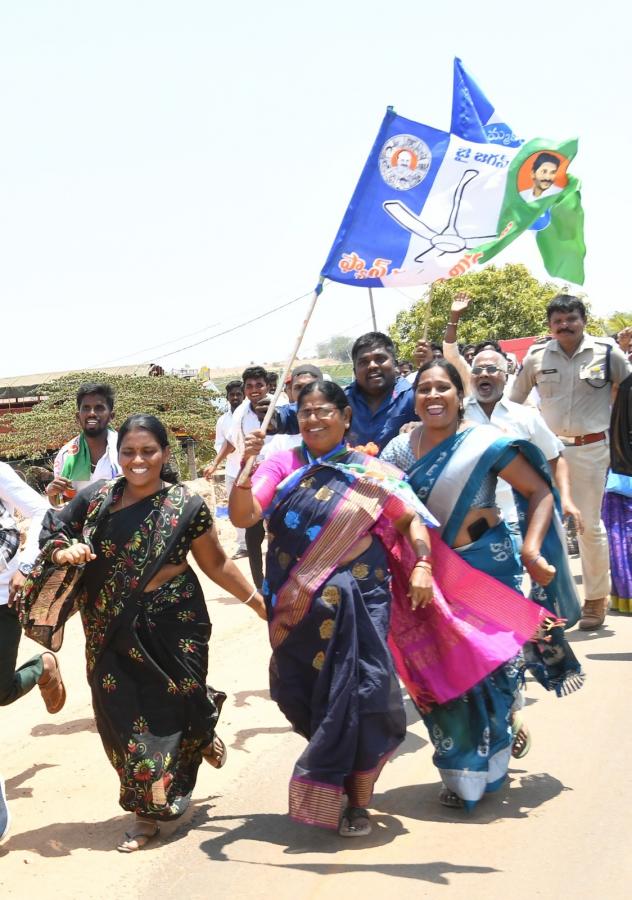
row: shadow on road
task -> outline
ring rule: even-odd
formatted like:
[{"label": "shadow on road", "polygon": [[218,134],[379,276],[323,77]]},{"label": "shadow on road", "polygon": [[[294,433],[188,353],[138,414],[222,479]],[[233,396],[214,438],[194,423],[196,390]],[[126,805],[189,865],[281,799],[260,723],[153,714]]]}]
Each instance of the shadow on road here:
[{"label": "shadow on road", "polygon": [[409,730],[407,731],[405,740],[397,749],[393,757],[393,759],[412,753],[416,753],[430,742]]},{"label": "shadow on road", "polygon": [[[211,860],[237,862],[249,865],[314,873],[320,875],[333,875],[363,873],[376,873],[399,878],[409,878],[437,884],[449,884],[448,874],[489,874],[500,871],[491,867],[460,865],[449,862],[375,864],[323,862],[295,863],[276,863],[245,859],[235,855],[227,856],[227,848],[241,841],[255,841],[282,847],[286,854],[333,854],[344,850],[346,860],[348,851],[362,851],[387,844],[407,831],[400,821],[389,815],[372,815],[374,830],[369,837],[350,840],[341,839],[335,832],[298,825],[285,815],[271,814],[256,814],[245,817],[211,817],[199,830],[218,832],[217,836],[203,842],[201,848]],[[240,825],[233,827],[234,821],[241,821]]]},{"label": "shadow on road", "polygon": [[[242,605],[242,601],[238,600],[238,599],[231,595],[225,595],[217,598],[213,598],[212,603],[219,603],[223,605],[231,605],[238,606]],[[207,605],[209,602],[207,598]]]},{"label": "shadow on road", "polygon": [[570,643],[577,643],[596,640],[615,636],[615,632],[613,630],[606,628],[602,628],[595,631],[574,631],[566,632],[565,636]]},{"label": "shadow on road", "polygon": [[87,731],[96,733],[96,726],[93,718],[84,718],[66,722],[40,724],[33,727],[31,731],[31,736],[38,737],[53,735],[59,735],[63,736],[77,733],[83,731]]},{"label": "shadow on road", "polygon": [[106,821],[94,823],[86,822],[59,822],[13,835],[0,849],[0,857],[12,851],[29,851],[48,858],[57,858],[70,855],[74,850],[85,849],[95,851],[112,852],[122,837],[131,817],[123,815],[114,817]]},{"label": "shadow on road", "polygon": [[233,706],[237,708],[242,707],[251,706],[247,699],[252,698],[260,698],[270,700],[270,693],[268,689],[256,689],[258,690],[242,691],[236,692],[233,696]]},{"label": "shadow on road", "polygon": [[280,726],[263,727],[248,729],[244,729],[237,731],[234,739],[230,746],[233,749],[249,753],[250,751],[246,749],[245,745],[248,740],[263,734],[280,734],[292,732],[292,728],[289,726],[284,727]]},{"label": "shadow on road", "polygon": [[[94,822],[59,822],[13,835],[0,849],[0,858],[12,851],[30,851],[46,858],[57,858],[71,855],[73,851],[84,849],[112,853],[116,853],[115,849],[133,822],[133,815],[123,813],[104,821]],[[143,850],[143,855],[173,840],[178,839],[196,827],[198,823],[207,819],[207,811],[213,807],[209,801],[215,800],[217,796],[210,796],[191,803],[188,810],[177,820],[160,822],[160,836]],[[7,781],[7,787],[14,786],[34,774],[36,770],[50,767],[44,764],[31,768],[21,775]]]},{"label": "shadow on road", "polygon": [[454,810],[440,805],[438,799],[441,784],[422,785],[418,784],[398,787],[377,795],[373,802],[373,807],[383,812],[429,822],[451,822],[475,825],[487,824],[498,819],[515,818],[527,818],[530,812],[568,789],[557,779],[545,773],[525,774],[517,772],[518,777],[510,777],[500,790],[484,797],[473,811]]},{"label": "shadow on road", "polygon": [[[400,821],[389,815],[372,815],[373,831],[369,836],[352,840],[344,840],[334,831],[312,827],[294,822],[285,814],[262,813],[242,816],[210,816],[205,824],[197,827],[204,832],[217,832],[216,836],[202,842],[201,849],[211,860],[234,860],[225,853],[228,847],[240,841],[254,841],[283,848],[283,852],[291,855],[320,853],[333,854],[341,850],[359,850],[384,846],[407,831]],[[242,823],[234,827],[235,822]]]},{"label": "shadow on road", "polygon": [[409,729],[413,726],[421,723],[421,716],[412,699],[404,691],[404,706],[406,714],[407,726],[407,730],[404,742],[398,747],[392,759],[416,752],[430,743],[428,741]]},{"label": "shadow on road", "polygon": [[33,789],[29,787],[19,787],[23,784],[35,776],[38,772],[48,768],[56,767],[52,764],[40,763],[32,766],[20,774],[6,780],[5,785],[7,793],[7,798],[9,801],[26,798],[33,797]]},{"label": "shadow on road", "polygon": [[[449,885],[450,881],[446,875],[453,874],[479,874],[483,875],[495,873],[501,871],[492,867],[480,866],[459,865],[443,861],[428,863],[359,864],[314,863],[310,864],[264,864],[269,866],[287,870],[303,871],[321,875],[353,874],[366,872],[372,874],[376,873],[399,878],[408,878],[436,884]],[[247,862],[243,860],[234,860],[240,862]],[[343,848],[348,849],[346,843]],[[261,863],[251,863],[257,865]]]},{"label": "shadow on road", "polygon": [[586,654],[586,659],[606,661],[618,661],[622,662],[625,661],[632,662],[632,653],[628,653],[622,652],[623,653]]}]

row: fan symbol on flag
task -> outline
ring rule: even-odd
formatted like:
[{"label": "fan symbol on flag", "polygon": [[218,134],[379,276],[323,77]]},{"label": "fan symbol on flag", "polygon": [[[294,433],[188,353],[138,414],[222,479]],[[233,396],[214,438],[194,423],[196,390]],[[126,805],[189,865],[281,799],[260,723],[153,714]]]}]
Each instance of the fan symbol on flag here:
[{"label": "fan symbol on flag", "polygon": [[458,232],[457,222],[464,191],[468,184],[479,174],[478,170],[468,169],[463,174],[455,190],[452,202],[452,206],[447,225],[440,231],[430,228],[401,201],[384,201],[383,206],[384,210],[404,229],[429,242],[428,248],[415,257],[415,262],[421,262],[426,254],[434,250],[439,251],[439,256],[448,253],[458,253],[465,249],[477,247],[481,242],[495,238],[497,234],[465,237]]}]

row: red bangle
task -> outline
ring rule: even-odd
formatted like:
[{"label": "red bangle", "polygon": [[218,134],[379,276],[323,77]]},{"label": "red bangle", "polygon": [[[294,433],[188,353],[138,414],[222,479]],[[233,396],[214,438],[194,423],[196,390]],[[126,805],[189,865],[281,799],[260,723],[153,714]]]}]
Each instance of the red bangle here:
[{"label": "red bangle", "polygon": [[421,555],[416,557],[415,563],[427,563],[431,565],[432,563],[432,559],[430,555]]}]

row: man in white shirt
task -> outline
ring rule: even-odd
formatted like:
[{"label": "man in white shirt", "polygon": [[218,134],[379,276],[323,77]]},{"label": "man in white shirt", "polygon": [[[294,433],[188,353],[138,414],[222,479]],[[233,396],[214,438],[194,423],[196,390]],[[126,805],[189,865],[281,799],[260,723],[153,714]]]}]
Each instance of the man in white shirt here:
[{"label": "man in white shirt", "polygon": [[[64,706],[65,691],[55,656],[51,653],[39,654],[26,662],[16,671],[15,667],[22,630],[12,604],[16,591],[23,583],[39,552],[38,538],[43,516],[50,507],[47,500],[27,485],[7,463],[0,462],[0,706],[9,705],[27,693],[38,683],[49,712],[57,712]],[[10,813],[6,798],[4,781],[0,775],[0,843],[8,832],[10,825]],[[14,517],[15,510],[31,520],[26,545],[19,551],[19,533]]]},{"label": "man in white shirt", "polygon": [[46,489],[49,498],[53,504],[57,504],[63,499],[70,499],[78,491],[92,482],[103,479],[109,480],[121,474],[121,469],[118,463],[117,434],[110,426],[114,413],[114,393],[110,385],[102,383],[85,383],[79,387],[76,398],[77,408],[76,418],[82,432],[63,446],[56,456],[53,469],[54,477]]},{"label": "man in white shirt", "polygon": [[[226,385],[226,393],[229,409],[217,420],[214,446],[217,455],[213,463],[204,470],[205,477],[211,480],[221,462],[225,459],[225,486],[227,499],[229,497],[234,485],[235,480],[239,473],[241,464],[241,455],[236,449],[230,453],[228,440],[233,426],[234,413],[244,400],[243,383],[239,380],[233,380]],[[245,529],[237,528],[237,549],[232,558],[237,559],[247,556],[247,549],[245,541]]]},{"label": "man in white shirt", "polygon": [[[267,372],[262,366],[252,366],[245,369],[242,375],[243,386],[246,399],[234,410],[230,433],[226,437],[224,448],[213,465],[216,467],[223,457],[236,452],[241,465],[244,449],[245,436],[261,427],[259,418],[252,407],[267,396]],[[262,545],[265,535],[264,523],[260,521],[246,530],[245,538],[252,577],[256,587],[260,589],[263,583],[263,568]],[[214,467],[210,466],[204,472],[205,477],[212,477]],[[266,442],[271,439],[268,435]]]},{"label": "man in white shirt", "polygon": [[[500,353],[493,350],[483,350],[474,357],[471,373],[472,394],[464,402],[465,417],[467,421],[494,425],[507,434],[528,440],[540,449],[548,462],[559,490],[563,514],[573,516],[579,530],[583,528],[581,515],[571,498],[567,464],[562,455],[564,445],[548,427],[540,413],[536,409],[512,402],[504,394],[508,378],[507,359]],[[507,523],[517,523],[518,518],[511,487],[499,477],[496,496],[497,504]]]},{"label": "man in white shirt", "polygon": [[22,515],[31,519],[27,540],[22,550],[18,552],[8,562],[4,558],[0,573],[0,706],[9,705],[30,691],[37,683],[40,687],[49,712],[57,712],[62,708],[65,697],[56,658],[50,651],[33,657],[16,670],[17,653],[22,631],[16,612],[12,605],[16,590],[22,585],[39,553],[38,539],[43,516],[50,507],[46,499],[35,491],[6,463],[0,461],[0,528],[15,528],[14,514],[16,510]]}]

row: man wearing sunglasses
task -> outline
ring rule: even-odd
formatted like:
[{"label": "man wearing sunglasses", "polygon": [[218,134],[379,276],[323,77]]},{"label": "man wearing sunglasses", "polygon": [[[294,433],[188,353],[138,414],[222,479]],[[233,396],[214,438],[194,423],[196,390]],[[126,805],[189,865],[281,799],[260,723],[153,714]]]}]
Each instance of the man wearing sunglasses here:
[{"label": "man wearing sunglasses", "polygon": [[[474,357],[470,376],[471,394],[464,402],[465,418],[472,422],[494,425],[507,434],[528,440],[541,450],[548,462],[559,489],[563,513],[574,517],[579,531],[583,530],[581,514],[571,499],[568,468],[562,454],[563,444],[548,427],[537,409],[510,401],[504,394],[508,379],[508,361],[503,354],[487,348]],[[518,516],[511,487],[499,477],[496,495],[496,500],[503,517],[517,533]]]}]

